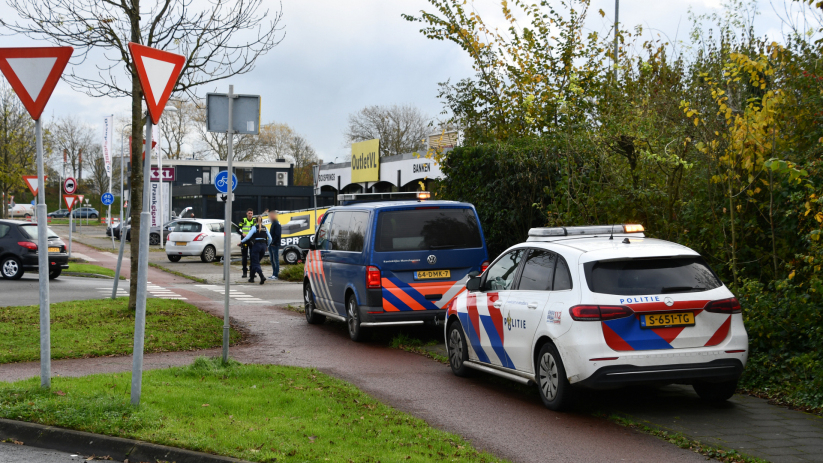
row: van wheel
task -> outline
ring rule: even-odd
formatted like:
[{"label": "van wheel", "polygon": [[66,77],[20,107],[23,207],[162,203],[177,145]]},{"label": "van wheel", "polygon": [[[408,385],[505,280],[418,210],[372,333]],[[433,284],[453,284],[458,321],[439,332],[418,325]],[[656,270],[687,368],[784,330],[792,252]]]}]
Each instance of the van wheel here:
[{"label": "van wheel", "polygon": [[201,261],[208,263],[214,262],[216,258],[216,251],[213,245],[208,245],[203,251],[201,255]]},{"label": "van wheel", "polygon": [[359,308],[357,304],[355,296],[352,294],[349,298],[346,305],[347,309],[347,316],[346,320],[349,333],[351,340],[355,342],[360,342],[365,341],[367,337],[361,327]]},{"label": "van wheel", "polygon": [[701,399],[711,402],[722,402],[731,398],[734,394],[737,388],[737,379],[732,381],[728,381],[716,383],[700,382],[694,384],[693,387],[695,391]]},{"label": "van wheel", "polygon": [[322,324],[325,320],[326,317],[315,312],[315,302],[313,293],[311,289],[310,283],[304,283],[304,301],[305,313],[306,319],[309,324]]},{"label": "van wheel", "polygon": [[24,271],[21,262],[17,258],[13,257],[8,257],[0,263],[0,275],[5,279],[15,280],[20,279],[23,275]]},{"label": "van wheel", "polygon": [[456,376],[461,377],[468,377],[473,370],[469,369],[465,364],[468,359],[468,348],[461,324],[458,320],[449,325],[447,333],[448,356],[451,369]]},{"label": "van wheel", "polygon": [[288,264],[293,265],[297,263],[299,259],[299,255],[295,250],[291,249],[288,249],[283,255],[284,262]]},{"label": "van wheel", "polygon": [[573,392],[569,382],[560,356],[555,346],[551,343],[545,343],[541,349],[537,358],[537,378],[539,393],[544,405],[551,410],[558,411],[568,408],[573,401]]}]

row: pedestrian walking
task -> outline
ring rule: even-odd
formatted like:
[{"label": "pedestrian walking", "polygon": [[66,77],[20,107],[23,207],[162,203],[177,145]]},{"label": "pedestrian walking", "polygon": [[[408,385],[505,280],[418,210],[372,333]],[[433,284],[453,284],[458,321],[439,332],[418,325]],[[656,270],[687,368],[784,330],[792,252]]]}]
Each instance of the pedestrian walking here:
[{"label": "pedestrian walking", "polygon": [[271,221],[270,234],[272,236],[272,240],[268,248],[271,264],[273,269],[273,273],[269,280],[277,280],[279,276],[279,246],[281,242],[281,231],[282,229],[278,219],[278,212],[276,210],[269,212],[270,223]]},{"label": "pedestrian walking", "polygon": [[250,276],[248,282],[253,283],[256,275],[260,276],[260,285],[264,284],[266,279],[262,270],[260,262],[265,253],[267,246],[271,243],[272,239],[269,231],[262,223],[262,217],[258,217],[256,222],[251,228],[248,235],[238,245],[242,247],[245,243],[252,243],[249,253],[251,261]]},{"label": "pedestrian walking", "polygon": [[[241,233],[244,240],[255,224],[253,217],[253,209],[249,208],[246,213],[246,217],[241,220],[240,225]],[[247,277],[249,253],[252,242],[248,245],[241,245],[242,279]]]}]

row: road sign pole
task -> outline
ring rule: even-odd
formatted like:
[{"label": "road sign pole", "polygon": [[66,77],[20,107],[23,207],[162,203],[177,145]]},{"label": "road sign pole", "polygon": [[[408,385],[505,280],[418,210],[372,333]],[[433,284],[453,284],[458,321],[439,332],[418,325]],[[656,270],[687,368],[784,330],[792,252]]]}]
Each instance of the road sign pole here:
[{"label": "road sign pole", "polygon": [[[112,299],[116,298],[119,280],[125,245],[125,224],[122,218],[123,211],[121,210],[120,233],[121,235],[120,240],[121,242],[119,248],[118,258],[116,266],[112,295]],[[130,217],[131,209],[131,203],[129,203],[126,212],[126,217]],[[121,207],[122,209],[122,201],[121,203]],[[112,231],[112,237],[114,232]]]},{"label": "road sign pole", "polygon": [[233,85],[229,85],[228,102],[227,158],[227,193],[225,205],[224,242],[224,251],[223,255],[224,265],[224,314],[222,360],[224,364],[228,362],[230,333],[229,303],[230,287],[231,233],[231,220],[233,187],[232,153],[233,145],[233,102],[234,96],[233,89]]},{"label": "road sign pole", "polygon": [[40,350],[41,372],[41,387],[49,388],[51,384],[50,341],[50,315],[49,292],[49,266],[48,235],[46,215],[44,171],[42,132],[41,122],[38,118],[35,122],[38,186],[37,222],[38,232],[38,258],[39,280],[40,318]]},{"label": "road sign pole", "polygon": [[[141,396],[143,357],[147,292],[148,261],[151,215],[149,211],[150,193],[152,125],[153,125],[151,116],[147,115],[144,171],[143,209],[140,216],[137,293],[133,356],[133,366],[131,390],[131,405],[139,405]],[[121,240],[124,238],[121,230]]]}]

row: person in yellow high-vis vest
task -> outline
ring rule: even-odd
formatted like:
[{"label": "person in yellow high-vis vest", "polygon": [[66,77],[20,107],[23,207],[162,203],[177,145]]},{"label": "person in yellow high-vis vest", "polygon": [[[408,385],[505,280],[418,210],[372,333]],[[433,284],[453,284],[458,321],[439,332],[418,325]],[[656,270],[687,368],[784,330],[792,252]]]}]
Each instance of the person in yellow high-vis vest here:
[{"label": "person in yellow high-vis vest", "polygon": [[[253,219],[253,209],[249,208],[246,213],[246,217],[239,224],[244,239],[247,236],[255,223]],[[243,270],[242,278],[246,278],[248,270],[249,250],[250,245],[245,244],[241,244],[242,266],[242,272]]]}]

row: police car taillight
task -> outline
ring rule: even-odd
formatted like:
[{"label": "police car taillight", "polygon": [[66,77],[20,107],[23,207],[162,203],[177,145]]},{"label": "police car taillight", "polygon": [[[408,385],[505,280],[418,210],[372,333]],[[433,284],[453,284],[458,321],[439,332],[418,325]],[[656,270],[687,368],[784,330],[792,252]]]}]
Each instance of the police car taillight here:
[{"label": "police car taillight", "polygon": [[731,298],[709,302],[704,308],[705,311],[712,313],[730,314],[741,313],[742,309],[737,298]]},{"label": "police car taillight", "polygon": [[481,273],[485,272],[488,267],[489,267],[490,263],[489,261],[484,261],[481,265]]},{"label": "police car taillight", "polygon": [[573,320],[580,321],[604,321],[628,317],[634,314],[633,310],[626,306],[591,305],[578,305],[570,308],[569,311]]},{"label": "police car taillight", "polygon": [[204,233],[202,233],[195,237],[193,241],[202,241],[206,236],[206,234]]},{"label": "police car taillight", "polygon": [[377,289],[381,288],[381,274],[380,269],[374,266],[369,266],[367,270],[366,281],[368,289]]}]

